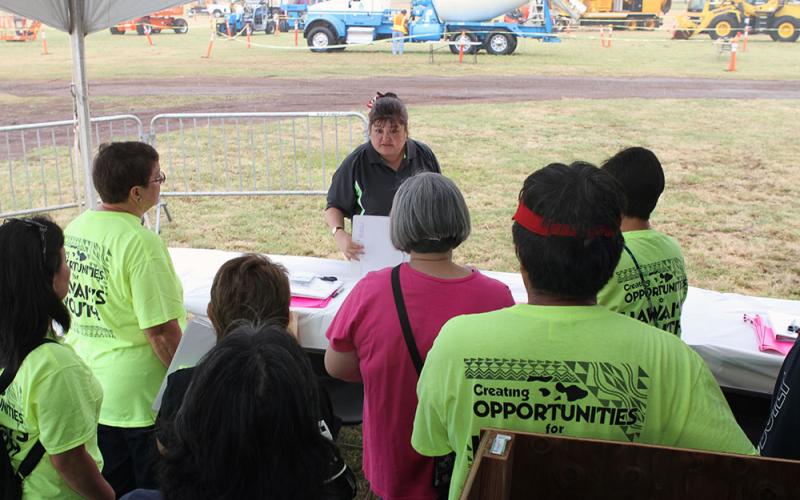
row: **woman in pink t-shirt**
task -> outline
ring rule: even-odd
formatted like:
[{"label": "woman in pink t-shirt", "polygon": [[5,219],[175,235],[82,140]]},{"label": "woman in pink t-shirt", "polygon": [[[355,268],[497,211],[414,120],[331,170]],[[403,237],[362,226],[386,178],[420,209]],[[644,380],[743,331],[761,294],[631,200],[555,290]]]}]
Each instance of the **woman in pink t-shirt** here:
[{"label": "woman in pink t-shirt", "polygon": [[[384,499],[425,500],[438,498],[433,483],[433,459],[418,455],[411,446],[410,439],[417,402],[416,387],[418,375],[404,338],[393,294],[391,268],[367,274],[354,288],[341,307],[327,332],[330,345],[325,356],[325,368],[334,377],[348,381],[363,381],[365,390],[363,422],[363,469],[373,491]],[[507,286],[472,269],[456,264],[452,259],[453,250],[466,240],[470,232],[470,217],[462,194],[453,182],[440,174],[421,173],[404,182],[395,195],[390,216],[391,237],[395,247],[410,254],[410,262],[399,267],[399,280],[413,338],[423,362],[443,324],[454,316],[495,310],[513,305],[513,299]]]}]

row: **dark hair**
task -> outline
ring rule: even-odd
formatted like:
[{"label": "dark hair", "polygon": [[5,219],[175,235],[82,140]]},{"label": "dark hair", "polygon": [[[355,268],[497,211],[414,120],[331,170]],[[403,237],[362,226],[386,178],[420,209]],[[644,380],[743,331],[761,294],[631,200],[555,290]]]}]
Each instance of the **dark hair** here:
[{"label": "dark hair", "polygon": [[317,385],[309,360],[303,350],[285,329],[277,326],[257,326],[248,324],[239,326],[215,346],[195,369],[191,384],[175,419],[171,444],[164,457],[162,472],[162,492],[166,500],[263,498],[276,499],[318,499],[336,446],[320,433]]},{"label": "dark hair", "polygon": [[592,236],[593,231],[600,227],[619,229],[624,200],[615,179],[587,162],[575,162],[569,166],[557,163],[551,164],[529,176],[525,181],[519,198],[524,205],[543,218],[546,224],[552,223],[570,226],[576,230],[577,236],[541,236],[530,232],[515,222],[512,231],[516,253],[534,288],[560,296],[578,299],[595,297],[597,293],[609,280],[619,260],[624,240],[618,231],[612,236]]},{"label": "dark hair", "polygon": [[218,338],[224,337],[237,321],[245,320],[254,323],[263,323],[272,322],[286,328],[290,320],[290,307],[291,293],[286,269],[281,265],[273,262],[263,255],[247,254],[228,261],[222,265],[215,276],[211,287],[209,308]]},{"label": "dark hair", "polygon": [[604,162],[601,168],[612,175],[619,182],[627,200],[627,205],[623,212],[625,215],[641,219],[648,220],[664,190],[665,180],[663,169],[660,162],[654,153],[648,149],[640,147],[631,147],[621,151]]},{"label": "dark hair", "polygon": [[132,142],[116,142],[101,145],[98,153],[94,160],[92,174],[94,186],[103,201],[107,203],[120,203],[127,200],[131,188],[135,186],[146,186],[150,180],[154,165],[160,159],[157,151],[151,146],[142,142],[130,141]]},{"label": "dark hair", "polygon": [[387,122],[396,124],[408,130],[408,113],[404,103],[393,93],[388,93],[384,94],[378,93],[373,103],[368,116],[370,129],[374,124]]},{"label": "dark hair", "polygon": [[[41,342],[51,328],[52,321],[57,322],[65,333],[70,329],[70,315],[64,304],[53,289],[53,278],[62,266],[61,251],[64,246],[64,237],[61,228],[47,217],[38,216],[28,219],[8,219],[0,227],[0,366],[15,369],[19,367],[20,361]],[[46,246],[46,252],[43,256],[42,235]]]}]

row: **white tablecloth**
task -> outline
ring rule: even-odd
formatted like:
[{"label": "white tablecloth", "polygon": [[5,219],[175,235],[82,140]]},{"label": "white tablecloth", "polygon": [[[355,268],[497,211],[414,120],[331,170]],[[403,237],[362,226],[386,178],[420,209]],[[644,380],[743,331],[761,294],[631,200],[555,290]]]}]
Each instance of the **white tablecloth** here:
[{"label": "white tablecloth", "polygon": [[[753,328],[742,321],[742,314],[775,311],[800,316],[800,301],[764,298],[717,292],[690,287],[682,315],[682,339],[703,357],[721,386],[770,395],[784,357],[777,354],[759,352]],[[325,308],[292,308],[298,314],[298,331],[301,345],[309,349],[324,350],[328,345],[325,333],[339,307],[358,279],[358,265],[338,260],[294,256],[268,255],[271,259],[284,265],[292,272],[309,272],[319,275],[336,275],[344,285],[342,292]],[[178,275],[183,283],[185,304],[188,312],[205,319],[213,277],[222,264],[240,253],[215,250],[171,248],[170,252]],[[527,302],[527,296],[520,275],[516,273],[483,272],[507,284],[517,302]]]}]

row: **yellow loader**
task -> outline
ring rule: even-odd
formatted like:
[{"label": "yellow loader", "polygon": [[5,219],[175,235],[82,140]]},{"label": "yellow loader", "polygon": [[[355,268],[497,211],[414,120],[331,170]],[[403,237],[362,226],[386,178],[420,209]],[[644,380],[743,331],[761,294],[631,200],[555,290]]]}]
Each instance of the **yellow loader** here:
[{"label": "yellow loader", "polygon": [[800,0],[689,0],[686,15],[677,17],[677,28],[672,38],[685,39],[699,33],[707,33],[712,39],[731,38],[744,31],[749,24],[751,34],[766,33],[775,41],[786,42],[796,42],[800,36]]}]

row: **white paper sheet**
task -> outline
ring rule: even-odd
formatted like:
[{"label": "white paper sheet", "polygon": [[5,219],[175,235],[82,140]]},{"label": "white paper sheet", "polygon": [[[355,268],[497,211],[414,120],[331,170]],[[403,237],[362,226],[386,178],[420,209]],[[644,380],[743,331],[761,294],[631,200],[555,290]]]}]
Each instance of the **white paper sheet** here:
[{"label": "white paper sheet", "polygon": [[177,370],[195,366],[210,349],[215,345],[217,340],[216,335],[209,321],[205,318],[197,318],[191,320],[187,325],[175,354],[153,404],[152,409],[157,412],[159,411],[169,375]]},{"label": "white paper sheet", "polygon": [[308,283],[299,283],[294,281],[290,281],[290,287],[292,296],[316,299],[326,299],[338,291],[343,285],[342,280],[337,277],[337,280],[332,282],[323,280],[318,276],[314,276]]},{"label": "white paper sheet", "polygon": [[353,232],[352,236],[354,241],[364,246],[364,253],[359,259],[361,275],[372,271],[394,266],[408,260],[408,256],[394,247],[391,242],[389,230],[389,217],[381,216],[367,216],[355,215],[353,219]]},{"label": "white paper sheet", "polygon": [[794,331],[789,331],[790,326],[797,326],[800,322],[800,316],[773,311],[769,311],[766,315],[776,337],[780,340],[796,341],[798,337],[798,333]]}]

